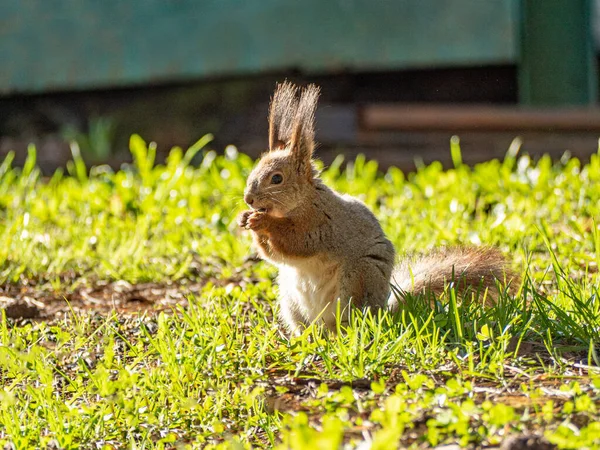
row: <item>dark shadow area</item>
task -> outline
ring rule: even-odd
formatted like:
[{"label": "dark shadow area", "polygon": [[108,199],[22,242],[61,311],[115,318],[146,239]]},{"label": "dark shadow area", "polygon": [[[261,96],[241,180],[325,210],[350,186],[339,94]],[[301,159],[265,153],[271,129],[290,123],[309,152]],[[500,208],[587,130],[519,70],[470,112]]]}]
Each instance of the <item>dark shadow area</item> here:
[{"label": "dark shadow area", "polygon": [[[517,100],[516,68],[507,66],[410,70],[398,72],[345,74],[311,77],[291,73],[165,85],[106,90],[11,96],[0,98],[0,158],[11,150],[16,152],[15,164],[23,164],[28,143],[35,143],[38,150],[38,161],[44,172],[48,173],[63,165],[70,157],[69,140],[74,139],[78,141],[85,159],[91,164],[106,163],[116,166],[130,158],[127,148],[129,136],[138,132],[145,140],[157,142],[159,158],[165,156],[170,148],[177,145],[185,148],[208,132],[216,137],[211,147],[220,152],[228,144],[236,145],[241,151],[257,156],[265,148],[267,124],[266,118],[269,100],[276,82],[286,79],[299,83],[315,82],[322,87],[322,100],[317,119],[317,136],[320,143],[320,155],[327,163],[338,153],[346,153],[351,157],[359,153],[366,153],[368,157],[381,159],[384,165],[395,164],[408,168],[423,146],[431,146],[418,136],[407,135],[391,139],[387,135],[383,140],[364,137],[357,120],[361,105],[377,103],[404,103],[515,104]],[[445,133],[438,153],[446,152],[448,137]],[[432,145],[439,146],[435,138]]]}]

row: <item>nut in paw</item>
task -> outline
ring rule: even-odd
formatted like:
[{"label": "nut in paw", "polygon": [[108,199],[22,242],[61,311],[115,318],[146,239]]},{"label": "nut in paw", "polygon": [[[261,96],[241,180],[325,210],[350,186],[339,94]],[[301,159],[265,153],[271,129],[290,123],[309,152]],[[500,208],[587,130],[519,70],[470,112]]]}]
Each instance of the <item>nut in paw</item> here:
[{"label": "nut in paw", "polygon": [[265,227],[267,218],[265,212],[253,211],[250,214],[247,219],[246,228],[252,230],[257,230],[261,229]]},{"label": "nut in paw", "polygon": [[237,222],[238,226],[242,228],[246,228],[247,227],[247,223],[249,216],[254,212],[250,210],[247,210],[242,212],[237,216]]}]

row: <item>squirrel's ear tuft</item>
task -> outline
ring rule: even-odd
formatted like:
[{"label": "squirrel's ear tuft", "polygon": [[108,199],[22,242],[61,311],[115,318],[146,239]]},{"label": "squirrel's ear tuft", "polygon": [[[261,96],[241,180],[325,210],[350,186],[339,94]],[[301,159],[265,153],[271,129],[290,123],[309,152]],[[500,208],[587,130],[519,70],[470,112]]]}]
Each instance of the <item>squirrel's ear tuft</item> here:
[{"label": "squirrel's ear tuft", "polygon": [[320,90],[315,84],[310,84],[302,91],[292,128],[292,132],[290,142],[291,150],[298,164],[298,170],[305,173],[311,179],[313,172],[311,160],[315,145],[314,138],[314,117],[320,92]]},{"label": "squirrel's ear tuft", "polygon": [[292,133],[293,122],[298,108],[297,87],[288,81],[286,81],[277,85],[275,92],[270,104],[269,121],[269,150],[271,151],[284,148]]}]

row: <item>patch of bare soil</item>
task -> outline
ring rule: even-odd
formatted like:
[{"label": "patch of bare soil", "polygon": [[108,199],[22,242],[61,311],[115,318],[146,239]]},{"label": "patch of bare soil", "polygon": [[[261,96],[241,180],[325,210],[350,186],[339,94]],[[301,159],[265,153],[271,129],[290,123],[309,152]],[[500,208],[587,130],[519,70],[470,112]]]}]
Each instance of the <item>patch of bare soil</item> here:
[{"label": "patch of bare soil", "polygon": [[206,282],[186,282],[158,283],[154,282],[133,284],[124,281],[106,282],[100,281],[89,285],[83,285],[66,292],[57,292],[50,289],[37,286],[7,285],[0,287],[0,308],[4,309],[6,316],[13,319],[32,319],[49,320],[64,313],[70,314],[90,310],[100,313],[114,311],[121,313],[134,313],[146,311],[156,312],[172,308],[178,305],[187,305],[188,296],[198,294]]},{"label": "patch of bare soil", "polygon": [[[114,311],[120,314],[153,313],[171,309],[178,305],[187,306],[189,296],[199,294],[208,283],[217,286],[239,285],[243,290],[247,285],[259,281],[248,275],[248,270],[259,261],[258,256],[252,255],[233,271],[234,275],[227,278],[212,276],[202,276],[203,270],[198,271],[199,278],[193,279],[182,279],[174,281],[131,283],[122,280],[112,281],[88,279],[74,273],[65,273],[60,276],[61,286],[68,286],[56,291],[47,278],[25,280],[21,283],[0,285],[0,311],[4,311],[7,317],[16,320],[24,319],[43,320],[51,320],[61,315],[89,311],[93,311],[101,314]],[[216,266],[206,273],[220,273]]]}]

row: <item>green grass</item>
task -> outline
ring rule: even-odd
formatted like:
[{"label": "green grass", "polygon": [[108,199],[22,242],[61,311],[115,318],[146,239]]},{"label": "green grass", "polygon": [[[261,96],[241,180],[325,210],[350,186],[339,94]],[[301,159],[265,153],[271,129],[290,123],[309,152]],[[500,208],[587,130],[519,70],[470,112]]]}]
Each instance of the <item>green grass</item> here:
[{"label": "green grass", "polygon": [[23,169],[12,168],[10,155],[0,167],[0,281],[6,290],[27,286],[59,299],[80,286],[104,280],[169,282],[189,279],[203,284],[203,291],[168,313],[132,315],[71,312],[48,321],[14,321],[3,316],[0,326],[0,444],[12,443],[16,448],[221,448],[274,447],[300,449],[354,447],[366,441],[374,450],[398,447],[428,448],[454,443],[467,447],[495,446],[514,433],[536,433],[562,448],[600,448],[599,377],[600,305],[598,294],[600,243],[600,154],[593,155],[588,165],[566,157],[554,164],[547,156],[537,161],[512,155],[471,168],[464,165],[456,142],[451,149],[455,168],[445,171],[437,162],[407,176],[395,168],[381,174],[375,162],[359,158],[342,171],[339,159],[322,173],[328,185],[362,198],[375,212],[400,254],[460,243],[497,245],[510,257],[524,281],[513,294],[503,293],[494,307],[482,307],[482,301],[458,302],[452,290],[432,304],[422,297],[409,298],[396,317],[354,314],[351,328],[336,336],[311,328],[300,338],[288,339],[278,323],[274,269],[264,263],[249,264],[250,237],[236,228],[234,217],[243,208],[241,194],[253,161],[229,147],[224,157],[203,149],[206,138],[185,152],[173,148],[164,166],[154,164],[155,149],[135,135],[130,142],[134,164],[117,172],[105,167],[86,168],[76,148],[68,171],[43,180],[36,166],[33,148]]}]

